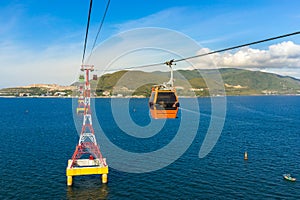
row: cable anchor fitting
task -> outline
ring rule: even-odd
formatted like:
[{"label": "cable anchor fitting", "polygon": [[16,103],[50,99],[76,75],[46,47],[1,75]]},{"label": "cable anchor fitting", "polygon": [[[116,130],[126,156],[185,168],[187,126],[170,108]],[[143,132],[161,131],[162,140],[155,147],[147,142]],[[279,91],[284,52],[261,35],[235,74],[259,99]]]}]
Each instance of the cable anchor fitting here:
[{"label": "cable anchor fitting", "polygon": [[173,59],[169,61],[164,62],[166,63],[163,63],[167,65],[171,68],[173,68],[170,66],[175,65],[177,64],[174,63],[173,65],[174,59]]}]

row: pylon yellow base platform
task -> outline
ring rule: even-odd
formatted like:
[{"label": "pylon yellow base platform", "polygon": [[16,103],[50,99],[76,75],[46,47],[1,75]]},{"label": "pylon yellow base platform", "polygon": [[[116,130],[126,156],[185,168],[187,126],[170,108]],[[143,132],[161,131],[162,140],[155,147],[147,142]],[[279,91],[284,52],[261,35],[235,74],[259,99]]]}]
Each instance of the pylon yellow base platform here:
[{"label": "pylon yellow base platform", "polygon": [[104,166],[100,161],[99,159],[90,160],[88,159],[80,159],[76,160],[76,163],[71,167],[72,162],[71,158],[69,161],[68,159],[68,166],[66,170],[67,181],[67,185],[70,186],[72,185],[72,179],[73,176],[90,175],[95,175],[97,174],[102,175],[102,183],[107,183],[108,165]]}]

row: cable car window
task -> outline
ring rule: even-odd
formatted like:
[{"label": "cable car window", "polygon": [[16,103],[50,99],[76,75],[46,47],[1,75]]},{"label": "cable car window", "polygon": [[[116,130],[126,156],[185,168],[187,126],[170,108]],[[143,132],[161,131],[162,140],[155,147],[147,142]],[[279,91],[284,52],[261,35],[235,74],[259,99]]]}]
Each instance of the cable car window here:
[{"label": "cable car window", "polygon": [[172,92],[162,92],[160,93],[159,91],[156,103],[159,105],[158,109],[174,110],[177,108],[174,106],[176,101],[176,97],[174,93]]},{"label": "cable car window", "polygon": [[172,102],[175,103],[176,101],[176,97],[174,93],[172,92],[160,92],[158,93],[157,102],[162,101],[170,103]]}]

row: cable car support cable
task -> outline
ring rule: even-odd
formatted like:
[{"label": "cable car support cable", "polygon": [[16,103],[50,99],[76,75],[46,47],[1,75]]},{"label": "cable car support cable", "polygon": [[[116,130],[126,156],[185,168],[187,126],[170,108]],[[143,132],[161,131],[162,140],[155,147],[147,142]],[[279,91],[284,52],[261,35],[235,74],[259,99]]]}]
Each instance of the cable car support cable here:
[{"label": "cable car support cable", "polygon": [[87,42],[89,27],[90,22],[90,18],[92,7],[92,2],[94,1],[90,0],[90,3],[88,15],[88,19],[87,23],[86,32],[84,44],[84,47],[82,59],[82,64],[84,64],[84,62],[86,47]]},{"label": "cable car support cable", "polygon": [[139,68],[145,68],[163,65],[165,64],[168,65],[167,63],[172,61],[172,64],[174,61],[174,63],[188,60],[213,54],[231,50],[247,46],[250,46],[256,44],[263,43],[269,41],[275,40],[300,34],[300,30],[296,32],[290,33],[278,36],[265,39],[252,42],[240,45],[234,46],[231,47],[218,50],[209,52],[207,53],[197,55],[184,58],[180,59],[173,59],[169,61],[161,63],[156,63],[144,65],[142,65],[131,67],[125,67],[121,69],[117,69],[107,70],[110,71],[123,70]]},{"label": "cable car support cable", "polygon": [[89,56],[88,59],[89,60],[92,54],[96,44],[98,37],[104,23],[104,21],[106,17],[108,9],[110,4],[110,0],[108,0],[105,11],[104,13],[98,29],[93,45]]},{"label": "cable car support cable", "polygon": [[300,34],[300,31],[296,32],[295,32],[287,34],[274,37],[261,40],[244,44],[231,47],[218,50],[209,52],[207,53],[202,54],[193,56],[180,59],[176,60],[174,60],[174,62],[178,62],[188,60],[199,57],[201,57],[213,54],[218,53],[235,49],[243,47],[252,45],[261,43],[278,39],[295,35]]}]

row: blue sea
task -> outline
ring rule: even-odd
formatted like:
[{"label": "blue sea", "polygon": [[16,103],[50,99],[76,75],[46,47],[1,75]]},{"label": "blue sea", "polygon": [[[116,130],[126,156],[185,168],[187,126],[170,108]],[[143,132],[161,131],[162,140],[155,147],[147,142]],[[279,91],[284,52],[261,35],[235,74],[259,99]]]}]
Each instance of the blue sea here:
[{"label": "blue sea", "polygon": [[[81,118],[74,115],[73,101],[69,98],[0,98],[0,199],[300,199],[300,96],[244,96],[242,97],[227,97],[225,119],[221,116],[213,116],[212,110],[213,106],[210,98],[189,99],[185,98],[180,99],[181,109],[177,119],[160,120],[156,121],[149,118],[148,99],[95,99],[93,103],[95,131],[103,155],[107,160],[110,170],[108,176],[108,184],[102,184],[98,175],[74,177],[72,188],[66,185],[66,172],[67,160],[71,158],[78,142],[78,133]],[[199,158],[199,150],[203,144],[208,131],[213,117],[217,120],[225,120],[221,134],[212,150],[204,158]],[[136,164],[127,157],[118,154],[119,150],[136,155]],[[283,179],[283,173],[290,173],[297,178],[297,182],[290,182]],[[244,160],[244,151],[248,152],[248,161]],[[109,141],[117,147],[110,147]],[[160,151],[165,149],[169,146],[168,152]],[[192,108],[199,106],[199,111]],[[160,154],[151,154],[156,151]],[[176,144],[172,145],[176,139]]]}]

